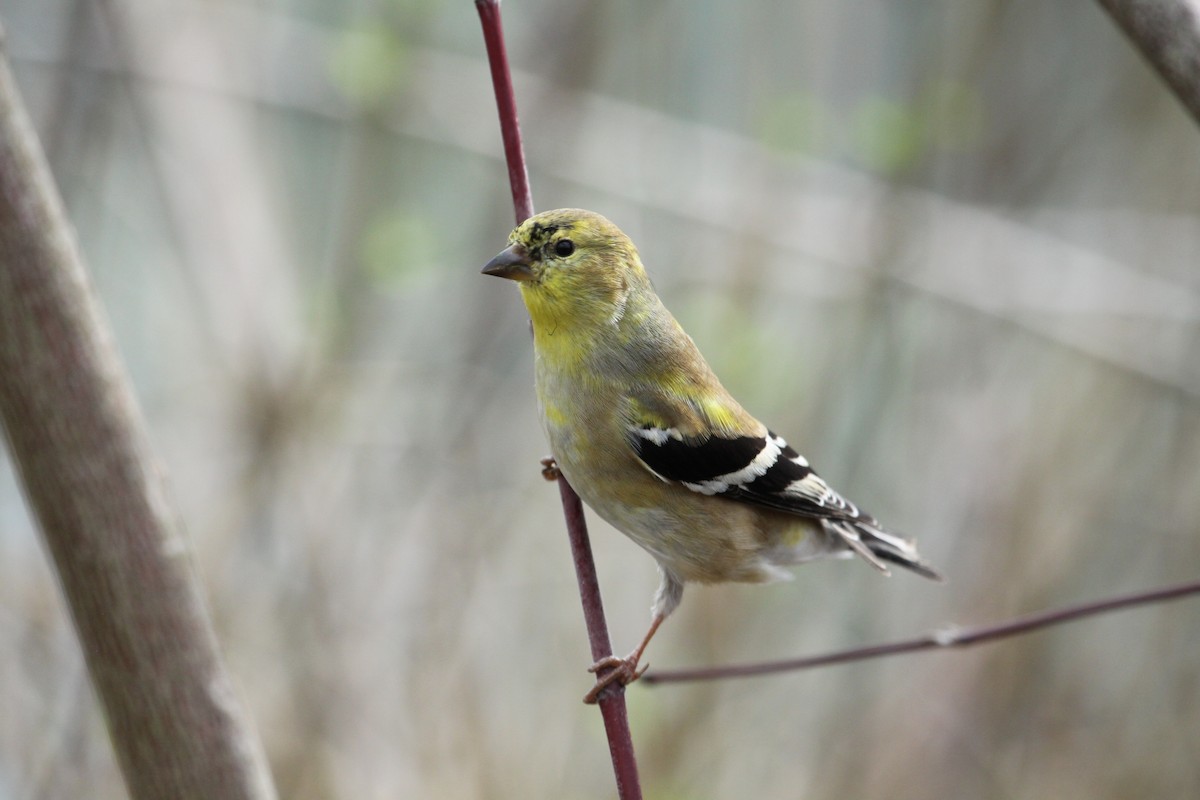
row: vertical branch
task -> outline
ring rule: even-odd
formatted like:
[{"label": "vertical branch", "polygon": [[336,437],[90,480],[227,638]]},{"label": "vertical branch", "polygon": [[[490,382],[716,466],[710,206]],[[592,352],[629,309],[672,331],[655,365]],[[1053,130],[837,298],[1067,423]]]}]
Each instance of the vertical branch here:
[{"label": "vertical branch", "polygon": [[1200,124],[1200,4],[1195,0],[1098,0],[1099,4],[1104,8],[1160,75],[1195,120]]},{"label": "vertical branch", "polygon": [[480,17],[500,120],[501,131],[516,221],[518,225],[533,214],[534,210],[516,108],[515,96],[505,46],[499,0],[475,0]]},{"label": "vertical branch", "polygon": [[[475,0],[480,16],[496,98],[517,224],[533,214],[533,206],[517,116],[515,99],[504,43],[499,0]],[[601,596],[581,501],[564,476],[558,475],[558,485],[574,563],[593,660],[597,661],[613,654],[604,614]],[[628,718],[623,685],[613,684],[601,694],[598,703],[604,721],[619,797],[623,800],[640,800],[641,792]]]},{"label": "vertical branch", "polygon": [[[583,608],[593,662],[612,655],[612,648],[601,601],[600,591],[585,520],[582,502],[563,476],[559,475],[558,482]],[[622,800],[640,800],[641,794],[635,754],[631,737],[625,700],[625,687],[616,681],[604,690],[597,701],[605,725],[619,796]]]},{"label": "vertical branch", "polygon": [[222,664],[208,614],[190,562],[188,542],[172,508],[160,472],[149,453],[142,420],[106,322],[97,303],[45,159],[6,62],[0,56],[0,377],[0,418],[29,505],[38,522],[64,594],[130,795],[135,798],[206,797],[260,800],[276,797],[261,745]]}]

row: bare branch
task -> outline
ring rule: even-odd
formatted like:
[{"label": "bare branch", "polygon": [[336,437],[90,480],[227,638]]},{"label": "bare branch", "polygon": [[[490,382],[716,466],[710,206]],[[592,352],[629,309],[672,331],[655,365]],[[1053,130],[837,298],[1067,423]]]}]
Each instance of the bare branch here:
[{"label": "bare branch", "polygon": [[1195,120],[1200,124],[1200,0],[1097,0],[1158,72]]},{"label": "bare branch", "polygon": [[969,646],[1030,633],[1041,629],[1127,608],[1175,600],[1200,593],[1200,580],[1134,593],[1032,614],[997,624],[970,628],[948,627],[916,638],[802,658],[735,666],[650,672],[642,678],[643,683],[654,684],[751,677],[845,663],[936,648],[953,648]]},{"label": "bare branch", "polygon": [[534,210],[516,107],[515,96],[505,46],[499,0],[475,0],[480,17],[500,121],[500,125],[516,221],[518,225],[533,214]]},{"label": "bare branch", "polygon": [[[593,663],[613,654],[604,614],[599,586],[587,532],[582,502],[561,474],[558,481],[584,613]],[[623,800],[640,800],[641,794],[636,761],[628,720],[624,686],[617,681],[604,689],[597,700],[604,721],[619,797]]]},{"label": "bare branch", "polygon": [[146,441],[143,423],[109,329],[96,300],[45,159],[6,62],[0,58],[0,376],[0,417],[28,503],[38,522],[67,601],[130,795],[136,798],[201,797],[260,799],[276,797],[261,745],[224,668],[200,588],[191,568],[189,545]]},{"label": "bare branch", "polygon": [[[534,213],[510,73],[505,50],[499,4],[499,0],[476,0],[493,80],[516,219],[518,225]],[[581,500],[564,477],[558,475],[557,480],[580,593],[593,663],[613,654]],[[605,726],[619,797],[623,800],[638,800],[642,797],[625,701],[625,687],[615,682],[600,694],[598,703]]]}]

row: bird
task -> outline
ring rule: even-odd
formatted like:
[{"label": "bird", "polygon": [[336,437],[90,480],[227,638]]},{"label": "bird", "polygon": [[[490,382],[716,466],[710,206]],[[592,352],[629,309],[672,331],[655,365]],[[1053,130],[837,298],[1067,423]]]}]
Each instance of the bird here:
[{"label": "bird", "polygon": [[744,409],[722,385],[694,343],[656,294],[633,241],[603,215],[580,209],[564,208],[536,214],[513,229],[506,248],[484,266],[481,272],[517,283],[532,325],[537,404],[555,467],[593,511],[648,552],[657,562],[661,580],[653,601],[649,630],[627,657],[604,657],[589,668],[597,680],[584,702],[595,703],[611,684],[631,684],[646,670],[638,666],[652,637],[680,603],[687,583],[768,582],[793,578],[788,567],[819,558],[856,555],[886,575],[891,563],[936,581],[944,578],[917,553],[914,542],[888,529],[826,483],[799,452]]}]

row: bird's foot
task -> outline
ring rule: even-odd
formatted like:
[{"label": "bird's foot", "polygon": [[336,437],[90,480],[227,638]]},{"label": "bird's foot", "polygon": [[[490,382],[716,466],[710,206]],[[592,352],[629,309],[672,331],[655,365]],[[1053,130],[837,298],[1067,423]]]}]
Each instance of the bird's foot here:
[{"label": "bird's foot", "polygon": [[596,683],[583,699],[586,704],[595,704],[603,692],[609,687],[614,684],[626,686],[638,680],[648,668],[648,664],[643,666],[639,670],[638,663],[641,654],[639,650],[622,659],[613,655],[599,660],[589,667],[588,671],[597,675]]},{"label": "bird's foot", "polygon": [[550,482],[556,481],[559,477],[561,473],[553,456],[548,456],[540,460],[542,468],[541,473],[544,479]]}]

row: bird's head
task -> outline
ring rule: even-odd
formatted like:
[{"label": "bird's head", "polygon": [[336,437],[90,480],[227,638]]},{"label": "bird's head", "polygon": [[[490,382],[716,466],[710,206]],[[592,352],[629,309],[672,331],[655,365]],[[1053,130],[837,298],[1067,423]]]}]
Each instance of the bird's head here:
[{"label": "bird's head", "polygon": [[525,221],[510,234],[509,245],[483,268],[483,273],[517,281],[536,329],[540,326],[593,325],[606,320],[617,324],[631,289],[649,284],[635,246],[614,224],[599,214],[579,209],[559,209],[538,214]]}]

